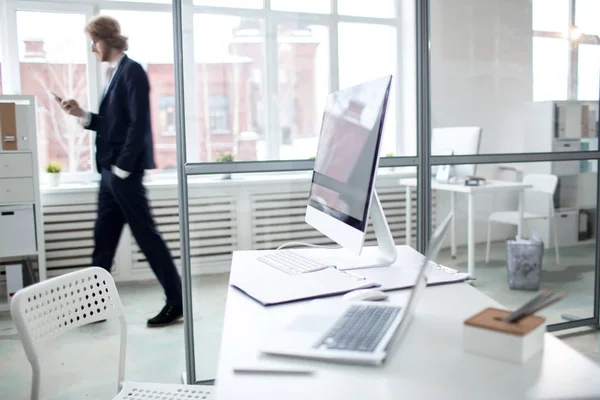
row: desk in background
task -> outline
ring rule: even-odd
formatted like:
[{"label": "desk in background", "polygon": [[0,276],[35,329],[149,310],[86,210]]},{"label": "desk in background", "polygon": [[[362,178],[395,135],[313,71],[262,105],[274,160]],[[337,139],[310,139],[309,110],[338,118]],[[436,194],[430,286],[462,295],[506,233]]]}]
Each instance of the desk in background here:
[{"label": "desk in background", "polygon": [[[451,209],[453,216],[451,223],[451,253],[454,258],[456,254],[455,220],[456,216],[455,209],[455,193],[462,193],[467,194],[468,198],[468,220],[467,225],[468,237],[467,241],[468,253],[467,261],[468,265],[468,273],[475,278],[475,231],[474,224],[475,220],[474,209],[474,197],[478,194],[487,194],[497,192],[501,192],[514,191],[518,192],[518,208],[519,214],[518,235],[522,234],[522,219],[524,199],[524,190],[532,186],[521,182],[499,181],[486,181],[486,184],[478,186],[467,186],[463,184],[453,183],[441,183],[433,180],[431,186],[432,190],[437,190],[450,192],[451,198]],[[406,244],[411,245],[411,204],[409,200],[406,203]],[[411,190],[417,186],[417,180],[414,178],[400,179],[400,185],[406,186],[406,198],[410,200]]]},{"label": "desk in background", "polygon": [[[234,288],[229,287],[216,383],[217,400],[261,399],[286,400],[376,399],[381,400],[414,399],[523,399],[600,398],[600,367],[550,334],[546,334],[544,352],[535,356],[526,364],[516,365],[467,353],[462,350],[462,336],[463,320],[486,307],[500,307],[497,303],[467,283],[427,287],[418,305],[411,325],[401,340],[395,342],[386,363],[381,367],[347,365],[289,358],[259,355],[258,344],[263,335],[269,334],[276,321],[292,313],[332,301],[343,301],[339,296],[269,307],[264,307]],[[313,369],[316,374],[309,376],[234,374],[232,368],[257,363],[263,366],[281,365]],[[233,257],[231,272],[232,278],[262,252],[256,251],[236,251]],[[398,259],[417,260],[422,257],[417,251],[402,245],[399,249]],[[402,302],[408,298],[409,290],[390,292],[390,302]]]}]

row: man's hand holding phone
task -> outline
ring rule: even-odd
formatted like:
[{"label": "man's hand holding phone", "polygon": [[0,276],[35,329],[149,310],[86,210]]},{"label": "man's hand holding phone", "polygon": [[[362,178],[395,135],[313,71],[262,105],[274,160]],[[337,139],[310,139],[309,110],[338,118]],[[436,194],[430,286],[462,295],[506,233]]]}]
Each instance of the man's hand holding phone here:
[{"label": "man's hand holding phone", "polygon": [[73,99],[65,100],[60,96],[53,92],[51,92],[57,102],[65,112],[71,115],[81,118],[85,116],[85,112],[79,105],[76,100]]}]

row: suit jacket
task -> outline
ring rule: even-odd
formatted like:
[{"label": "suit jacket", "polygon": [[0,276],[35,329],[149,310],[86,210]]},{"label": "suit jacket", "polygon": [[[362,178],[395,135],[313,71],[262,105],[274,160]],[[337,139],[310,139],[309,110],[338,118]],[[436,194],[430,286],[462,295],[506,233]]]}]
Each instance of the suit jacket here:
[{"label": "suit jacket", "polygon": [[151,127],[149,99],[149,82],[146,73],[140,64],[124,56],[120,63],[106,92],[101,101],[98,113],[92,113],[88,129],[96,131],[96,162],[98,170],[109,169],[114,165],[126,171],[131,172],[141,171],[155,168]]}]

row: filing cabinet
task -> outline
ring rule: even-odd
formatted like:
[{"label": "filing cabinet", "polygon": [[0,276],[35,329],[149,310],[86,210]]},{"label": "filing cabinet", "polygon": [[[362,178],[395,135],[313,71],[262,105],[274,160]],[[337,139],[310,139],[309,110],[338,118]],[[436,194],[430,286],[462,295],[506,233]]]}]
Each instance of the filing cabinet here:
[{"label": "filing cabinet", "polygon": [[34,212],[33,205],[19,205],[15,206],[0,206],[0,245],[0,257],[11,257],[33,255],[38,251],[36,245]]},{"label": "filing cabinet", "polygon": [[[46,266],[42,206],[40,196],[35,97],[28,95],[0,95],[0,131],[2,137],[0,149],[0,263],[8,267],[24,261],[36,261],[39,280],[46,280]],[[0,301],[0,311],[8,309],[8,304]],[[0,287],[0,292],[5,292],[3,283]],[[5,140],[8,134],[12,135],[10,141]],[[5,130],[6,121],[11,122]]]},{"label": "filing cabinet", "polygon": [[13,203],[34,202],[34,190],[32,178],[5,178],[0,180],[0,203]]},{"label": "filing cabinet", "polygon": [[33,170],[32,157],[31,153],[18,153],[12,154],[8,152],[0,152],[0,179],[6,178],[29,177],[33,177]]},{"label": "filing cabinet", "polygon": [[[551,169],[551,173],[558,176],[564,176],[575,175],[580,172],[580,161],[564,161],[562,162],[556,162],[552,163]],[[580,140],[576,139],[555,139],[553,146],[552,151],[557,152],[568,152],[581,151],[581,144]]]}]

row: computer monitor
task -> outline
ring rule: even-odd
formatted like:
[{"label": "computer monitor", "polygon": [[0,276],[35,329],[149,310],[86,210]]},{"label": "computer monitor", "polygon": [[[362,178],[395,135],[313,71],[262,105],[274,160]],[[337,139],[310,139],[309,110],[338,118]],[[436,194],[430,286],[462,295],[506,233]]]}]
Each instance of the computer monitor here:
[{"label": "computer monitor", "polygon": [[[441,127],[432,129],[431,148],[431,153],[433,156],[448,155],[471,155],[479,153],[482,129],[475,126],[466,126],[464,127]],[[463,165],[456,165],[452,166],[452,177],[461,178],[465,178],[476,174],[476,164],[465,164]],[[436,175],[438,167],[432,168],[432,175]]]},{"label": "computer monitor", "polygon": [[[307,223],[343,247],[343,251],[332,252],[333,264],[342,269],[348,269],[385,266],[393,263],[396,258],[396,247],[374,186],[377,172],[382,134],[392,77],[390,75],[332,93],[328,96],[325,107],[305,217]],[[370,215],[378,243],[377,248],[362,249]]]}]

